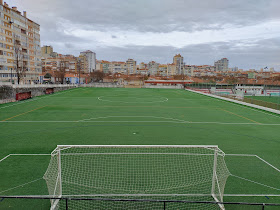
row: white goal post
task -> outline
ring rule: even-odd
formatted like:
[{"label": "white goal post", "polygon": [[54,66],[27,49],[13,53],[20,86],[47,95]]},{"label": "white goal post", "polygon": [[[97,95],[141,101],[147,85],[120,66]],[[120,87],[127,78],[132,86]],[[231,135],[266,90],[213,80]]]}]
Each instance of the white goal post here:
[{"label": "white goal post", "polygon": [[[227,178],[230,174],[224,161],[225,153],[214,145],[58,145],[55,150],[51,153],[51,159],[47,170],[44,176],[50,196],[57,197],[76,197],[126,199],[146,199],[182,200],[205,201],[213,201],[222,202],[224,190]],[[191,204],[193,209],[224,209],[223,205],[213,205]],[[91,209],[86,202],[73,202],[73,206],[77,209]],[[119,204],[94,202],[97,206],[96,209],[106,209],[106,205],[120,205],[120,202],[115,202]],[[63,204],[63,202],[51,200],[51,209],[59,209]],[[181,208],[175,203],[167,209],[176,209]],[[123,206],[120,208],[128,208],[128,206]],[[157,207],[150,206],[152,209]]]}]

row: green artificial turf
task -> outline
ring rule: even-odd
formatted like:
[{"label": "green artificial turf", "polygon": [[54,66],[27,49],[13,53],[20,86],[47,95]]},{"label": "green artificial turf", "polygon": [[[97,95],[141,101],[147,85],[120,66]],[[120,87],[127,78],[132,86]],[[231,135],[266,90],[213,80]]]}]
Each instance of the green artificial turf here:
[{"label": "green artificial turf", "polygon": [[253,98],[253,99],[262,101],[269,102],[273,103],[280,104],[280,96],[246,96],[249,98]]},{"label": "green artificial turf", "polygon": [[[33,99],[19,102],[0,105],[0,159],[10,154],[49,154],[55,149],[56,145],[79,145],[83,144],[92,145],[186,145],[216,145],[227,154],[255,154],[266,160],[275,167],[280,168],[280,116],[278,115],[220,100],[183,90],[102,88],[78,88],[46,96],[37,97]],[[40,179],[46,171],[50,158],[49,156],[11,156],[0,163],[0,195],[47,195],[48,191],[44,180]],[[259,185],[230,176],[225,189],[225,194],[280,194],[280,173],[255,157],[244,157],[226,156],[225,160],[229,170],[232,174],[274,187],[274,189]],[[0,202],[0,209],[28,209],[49,209],[51,203],[47,200],[10,200],[6,199]],[[225,197],[223,201],[264,202],[271,203],[276,202],[280,203],[279,197]],[[256,209],[256,207],[248,208],[232,206],[228,206],[228,209]],[[19,186],[28,182],[32,183]]]}]

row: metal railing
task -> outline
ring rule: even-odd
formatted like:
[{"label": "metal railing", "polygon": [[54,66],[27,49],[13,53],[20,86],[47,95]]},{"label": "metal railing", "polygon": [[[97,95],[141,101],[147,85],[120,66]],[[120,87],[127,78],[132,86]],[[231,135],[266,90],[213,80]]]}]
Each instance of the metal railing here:
[{"label": "metal railing", "polygon": [[[280,203],[260,203],[238,202],[227,202],[205,201],[201,201],[179,200],[161,200],[139,199],[122,199],[100,198],[90,198],[68,197],[61,197],[41,196],[0,196],[0,202],[1,200],[0,206],[1,208],[1,203],[6,199],[30,199],[51,200],[56,200],[60,207],[65,205],[65,209],[68,210],[69,208],[69,202],[89,201],[96,202],[100,201],[105,202],[132,202],[136,203],[138,202],[161,204],[163,210],[164,210],[168,209],[168,205],[177,203],[184,204],[195,204],[214,205],[218,205],[220,204],[226,207],[227,205],[246,206],[257,206],[261,207],[261,209],[265,210],[265,207],[275,207],[280,208]],[[59,203],[59,202],[63,202],[64,203]]]},{"label": "metal railing", "polygon": [[[246,96],[242,99],[238,98],[234,95],[222,94],[215,93],[214,95],[216,95],[224,97],[229,98],[240,101],[261,106],[277,110],[280,110],[280,103],[274,103],[272,102],[264,101],[255,99],[251,97],[246,97]],[[280,102],[280,96],[271,96],[274,97],[279,97],[279,102]],[[265,96],[268,97],[270,96]],[[211,94],[213,94],[212,92]]]},{"label": "metal railing", "polygon": [[[263,96],[266,97],[277,97],[279,98],[278,103],[268,102],[270,101],[258,100],[251,97],[245,97],[248,96],[252,96],[250,95],[244,95],[244,99],[243,97],[242,99],[237,97],[236,94],[230,94],[230,92],[233,92],[233,87],[232,89],[229,85],[228,88],[223,88],[224,90],[228,90],[228,94],[227,94],[220,92],[211,92],[211,87],[216,87],[214,86],[200,85],[198,83],[196,87],[194,83],[193,85],[189,85],[185,87],[188,89],[192,89],[198,91],[200,90],[198,89],[204,90],[202,89],[207,89],[211,94],[219,96],[236,100],[252,104],[269,108],[277,110],[280,110],[280,95],[278,96]],[[217,90],[219,89],[218,87]]]}]

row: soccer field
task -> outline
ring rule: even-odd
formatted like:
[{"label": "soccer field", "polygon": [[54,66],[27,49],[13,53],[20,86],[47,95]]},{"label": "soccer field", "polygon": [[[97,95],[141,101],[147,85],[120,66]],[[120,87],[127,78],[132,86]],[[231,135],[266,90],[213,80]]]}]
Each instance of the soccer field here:
[{"label": "soccer field", "polygon": [[[0,105],[0,126],[1,134],[0,160],[10,154],[50,154],[59,145],[216,145],[227,154],[246,154],[257,155],[276,168],[280,169],[280,116],[275,114],[243,106],[183,90],[103,88],[78,88],[46,96],[37,97],[30,100],[14,103]],[[279,197],[265,196],[269,194],[280,194],[280,173],[269,165],[254,156],[226,156],[225,160],[230,173],[236,176],[229,176],[225,189],[225,194],[264,194],[264,196],[257,197],[224,197],[224,201],[234,201],[270,203],[276,202],[280,203]],[[49,164],[50,156],[46,155],[27,156],[19,155],[13,155],[0,162],[0,195],[48,195],[46,184],[42,178]],[[19,204],[24,209],[50,209],[50,200],[11,200],[5,199],[0,204],[0,209],[18,209]],[[240,209],[259,209],[255,207],[240,207]],[[226,209],[239,209],[235,206],[230,206]]]}]

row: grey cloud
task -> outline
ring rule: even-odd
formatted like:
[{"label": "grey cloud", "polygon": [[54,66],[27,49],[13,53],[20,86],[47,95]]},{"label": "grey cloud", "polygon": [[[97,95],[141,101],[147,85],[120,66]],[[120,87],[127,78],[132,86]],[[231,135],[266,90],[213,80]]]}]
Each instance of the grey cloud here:
[{"label": "grey cloud", "polygon": [[113,61],[114,60],[125,60],[129,58],[135,59],[138,63],[142,62],[148,62],[153,60],[160,63],[172,63],[173,56],[178,53],[182,55],[186,64],[199,65],[213,65],[215,60],[226,57],[230,60],[230,67],[238,66],[239,68],[248,69],[252,68],[259,69],[265,66],[274,67],[280,71],[280,64],[279,60],[280,54],[280,49],[274,46],[280,43],[280,39],[268,39],[266,40],[258,41],[255,46],[242,48],[235,48],[235,44],[242,44],[239,42],[220,42],[208,44],[192,45],[181,49],[177,49],[172,47],[157,47],[153,46],[145,47],[141,47],[129,46],[125,48],[112,47],[108,48],[97,48],[96,51],[98,59]]},{"label": "grey cloud", "polygon": [[[108,0],[104,1],[96,0],[85,0],[81,1],[69,0],[42,0],[38,1],[30,0],[25,0],[24,3],[20,0],[6,0],[10,6],[17,5],[20,11],[27,10],[28,17],[41,25],[41,44],[53,45],[55,51],[62,53],[78,55],[80,51],[88,49],[96,51],[98,59],[117,60],[124,60],[129,57],[133,58],[139,62],[143,61],[147,62],[151,60],[155,60],[161,63],[168,63],[172,62],[172,56],[177,53],[181,53],[185,58],[186,63],[195,64],[213,64],[213,61],[227,56],[230,60],[230,65],[247,69],[256,66],[277,66],[280,71],[279,60],[280,54],[279,50],[280,42],[280,38],[261,40],[249,40],[226,42],[219,42],[208,44],[192,45],[179,49],[171,47],[147,47],[139,46],[117,47],[103,47],[101,43],[80,39],[76,37],[67,35],[62,31],[60,23],[67,22],[86,30],[97,30],[109,32],[116,30],[132,30],[144,32],[150,31],[153,32],[188,31],[213,30],[219,30],[230,25],[234,27],[239,27],[257,24],[263,22],[270,20],[280,20],[280,15],[279,11],[280,5],[280,0],[237,0],[233,1],[217,0],[198,1],[190,0],[143,0],[139,1],[131,0]],[[113,39],[116,35],[112,34]]]},{"label": "grey cloud", "polygon": [[139,1],[131,0],[105,0],[107,1],[91,0],[78,1],[72,0],[42,0],[40,1],[26,0],[26,4],[30,9],[34,17],[39,16],[46,18],[50,15],[55,17],[59,17],[72,22],[101,30],[107,30],[112,27],[117,27],[124,30],[128,29],[142,31],[155,31],[157,32],[177,30],[190,31],[208,29],[213,27],[217,29],[221,28],[225,24],[230,24],[238,26],[247,25],[273,18],[280,18],[280,15],[275,8],[280,7],[280,2],[276,0],[237,0],[233,1],[217,0],[200,1],[186,0],[143,0]]},{"label": "grey cloud", "polygon": [[75,46],[73,44],[69,43],[65,43],[65,47],[69,49],[73,48]]}]

